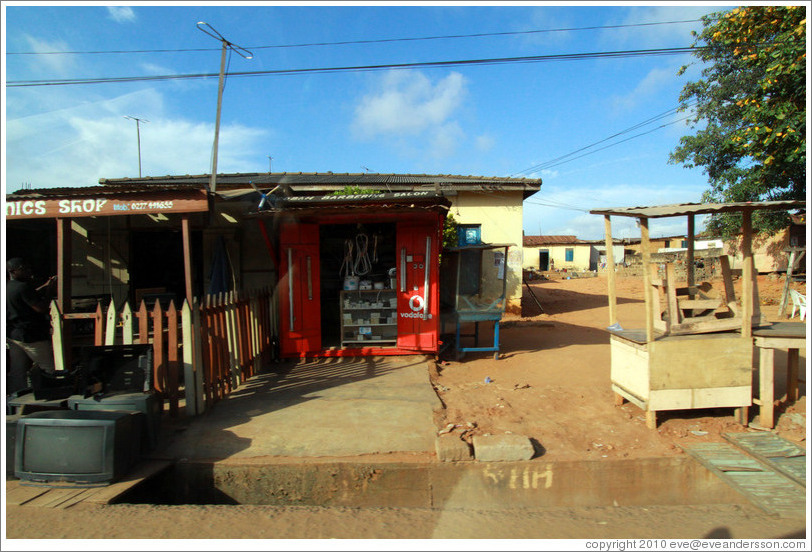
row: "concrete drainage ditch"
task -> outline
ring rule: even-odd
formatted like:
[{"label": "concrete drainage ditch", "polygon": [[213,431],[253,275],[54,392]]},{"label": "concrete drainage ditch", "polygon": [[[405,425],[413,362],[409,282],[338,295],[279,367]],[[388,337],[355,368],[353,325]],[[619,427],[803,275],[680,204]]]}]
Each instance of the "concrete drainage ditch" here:
[{"label": "concrete drainage ditch", "polygon": [[542,507],[680,505],[697,504],[742,504],[747,499],[691,458],[682,456],[619,461],[406,463],[312,462],[282,463],[180,462],[117,498],[116,503],[185,504],[230,504],[429,508],[519,508]]}]

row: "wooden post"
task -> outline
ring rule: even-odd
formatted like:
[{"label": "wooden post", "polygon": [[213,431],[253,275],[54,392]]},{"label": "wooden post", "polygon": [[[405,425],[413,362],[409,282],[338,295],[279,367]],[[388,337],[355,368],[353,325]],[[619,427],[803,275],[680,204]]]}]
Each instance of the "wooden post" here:
[{"label": "wooden post", "polygon": [[607,284],[608,290],[609,312],[609,324],[612,325],[617,322],[617,309],[616,290],[615,269],[611,223],[611,217],[605,214],[605,233],[606,255]]},{"label": "wooden post", "polygon": [[[71,312],[72,282],[71,260],[72,256],[72,231],[71,218],[56,218],[57,230],[57,304],[62,315]],[[64,346],[61,359],[64,367],[71,366],[71,349],[72,337],[70,324],[63,324],[60,318],[62,326],[61,334],[62,342]]]},{"label": "wooden post", "polygon": [[71,220],[64,218],[56,218],[57,230],[57,303],[61,313],[66,313],[71,312],[71,281],[72,277],[71,268],[72,233]]},{"label": "wooden post", "polygon": [[237,388],[241,382],[239,366],[238,349],[238,333],[236,313],[237,292],[232,290],[226,294],[224,311],[226,327],[226,345],[228,349],[228,353],[230,370],[230,379],[232,389]]},{"label": "wooden post", "polygon": [[651,343],[654,339],[654,316],[653,311],[654,305],[652,282],[650,271],[650,265],[651,261],[650,248],[649,227],[648,218],[639,218],[641,233],[641,249],[643,266],[644,294],[646,309],[646,335],[647,343]]},{"label": "wooden post", "polygon": [[152,311],[153,329],[153,387],[165,398],[165,374],[166,370],[163,341],[164,343],[163,328],[163,311],[162,313],[160,302],[156,300],[155,305]]},{"label": "wooden post", "polygon": [[747,209],[742,211],[742,258],[743,262],[742,273],[742,337],[746,339],[752,339],[753,296],[753,281],[754,275],[752,253],[751,249],[752,239],[752,226],[751,211]]},{"label": "wooden post", "polygon": [[195,403],[195,414],[202,414],[205,410],[206,403],[205,398],[204,373],[204,361],[201,330],[202,326],[201,317],[201,309],[197,299],[194,298],[191,306],[192,336],[194,349],[193,354],[194,381]]},{"label": "wooden post", "polygon": [[790,253],[784,286],[778,310],[778,316],[784,316],[788,302],[789,287],[794,267],[796,254],[796,250],[792,249]]},{"label": "wooden post", "polygon": [[178,416],[179,402],[179,376],[178,372],[179,368],[178,355],[178,313],[173,301],[170,302],[167,312],[167,326],[168,330],[167,343],[167,386],[169,402],[169,414],[174,417]]},{"label": "wooden post", "polygon": [[687,225],[688,227],[686,265],[687,285],[689,289],[695,285],[694,263],[695,233],[695,217],[692,213],[688,218]]},{"label": "wooden post", "polygon": [[190,416],[195,415],[197,410],[196,399],[196,382],[194,374],[194,337],[193,339],[194,329],[189,302],[184,300],[181,310],[182,342],[182,356],[184,379],[185,405],[186,416]]},{"label": "wooden post", "polygon": [[183,247],[184,263],[185,285],[186,301],[191,304],[193,296],[192,260],[189,215],[185,214],[182,218],[182,235]]}]

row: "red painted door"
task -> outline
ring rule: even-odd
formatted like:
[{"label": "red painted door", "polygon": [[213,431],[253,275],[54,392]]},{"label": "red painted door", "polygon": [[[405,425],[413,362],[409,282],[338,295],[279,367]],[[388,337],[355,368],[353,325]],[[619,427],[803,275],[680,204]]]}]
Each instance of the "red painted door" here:
[{"label": "red painted door", "polygon": [[416,222],[402,222],[397,225],[398,323],[398,348],[426,352],[436,352],[439,326],[439,289],[438,284],[439,264],[438,221]]},{"label": "red painted door", "polygon": [[318,224],[281,224],[280,231],[280,270],[281,276],[278,291],[280,310],[280,321],[281,335],[280,339],[281,355],[286,357],[295,356],[303,357],[318,353],[321,348],[319,233]]}]

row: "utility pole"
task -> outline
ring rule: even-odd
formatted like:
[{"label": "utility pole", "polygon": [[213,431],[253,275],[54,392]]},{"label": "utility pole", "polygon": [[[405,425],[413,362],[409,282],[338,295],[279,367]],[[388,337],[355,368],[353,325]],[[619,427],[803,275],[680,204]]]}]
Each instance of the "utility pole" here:
[{"label": "utility pole", "polygon": [[[226,39],[217,31],[212,26],[205,22],[198,22],[197,26],[201,31],[214,38],[222,42],[222,49],[219,78],[215,133],[213,151],[213,155],[212,168],[210,180],[210,193],[214,194],[216,191],[216,181],[218,150],[219,132],[225,71],[226,53],[229,48],[245,59],[252,59],[253,55],[250,51],[230,42]],[[207,26],[208,30],[202,27]]]},{"label": "utility pole", "polygon": [[272,161],[273,157],[272,156],[268,156],[269,160],[269,173],[272,173]]},{"label": "utility pole", "polygon": [[125,119],[130,119],[135,121],[137,128],[138,150],[138,157],[139,175],[140,179],[142,175],[141,170],[141,157],[140,134],[140,122],[148,123],[148,120],[130,116],[124,116]]}]

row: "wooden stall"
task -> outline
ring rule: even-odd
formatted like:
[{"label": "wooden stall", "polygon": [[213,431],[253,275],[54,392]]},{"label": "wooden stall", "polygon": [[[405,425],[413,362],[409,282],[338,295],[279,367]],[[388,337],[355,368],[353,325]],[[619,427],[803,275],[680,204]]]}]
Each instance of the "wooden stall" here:
[{"label": "wooden stall", "polygon": [[[644,207],[597,209],[589,212],[604,216],[607,251],[607,275],[610,319],[611,381],[617,404],[627,400],[645,410],[647,427],[656,428],[658,411],[704,408],[734,407],[739,423],[747,424],[749,406],[753,403],[753,328],[762,327],[752,253],[752,211],[762,209],[792,209],[805,206],[801,201],[771,201],[765,202],[710,204],[684,204]],[[740,299],[735,296],[730,268],[724,256],[722,262],[723,294],[717,298],[706,294],[709,288],[694,281],[695,216],[716,213],[742,213],[742,287]],[[641,231],[642,273],[646,313],[645,329],[625,329],[618,323],[614,262],[612,253],[611,216],[637,217]],[[687,281],[680,285],[676,280],[673,263],[652,263],[649,236],[650,218],[687,216]]]}]

